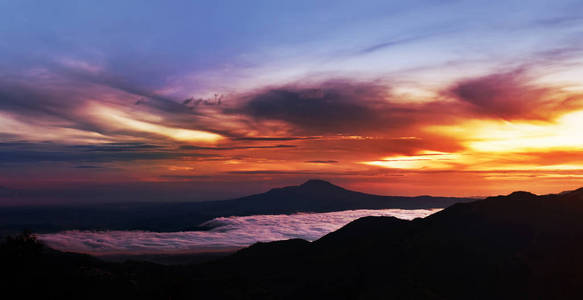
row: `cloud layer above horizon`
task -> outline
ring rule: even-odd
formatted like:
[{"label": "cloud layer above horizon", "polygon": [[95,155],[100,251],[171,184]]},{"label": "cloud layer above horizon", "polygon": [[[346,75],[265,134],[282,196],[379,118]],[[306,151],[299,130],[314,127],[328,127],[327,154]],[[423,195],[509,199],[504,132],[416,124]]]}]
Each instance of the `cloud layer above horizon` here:
[{"label": "cloud layer above horizon", "polygon": [[367,216],[391,216],[408,220],[425,217],[441,209],[421,209],[413,210],[391,209],[383,210],[353,210],[325,213],[300,213],[288,215],[258,215],[239,217],[220,217],[203,224],[213,228],[207,231],[173,232],[163,233],[138,231],[103,231],[99,232],[81,231],[67,231],[59,233],[37,235],[40,240],[56,250],[97,255],[128,254],[163,254],[195,253],[217,251],[230,251],[251,245],[257,242],[267,242],[297,238],[313,241],[359,218]]},{"label": "cloud layer above horizon", "polygon": [[[518,188],[544,194],[583,186],[583,84],[583,18],[581,1],[530,1],[527,8],[523,1],[359,1],[295,1],[283,4],[265,0],[243,4],[237,1],[120,2],[61,1],[57,3],[25,0],[0,2],[0,185],[10,188],[64,188],[78,184],[100,187],[126,183],[149,183],[162,189],[166,182],[190,182],[194,186],[216,186],[215,190],[195,191],[203,199],[216,198],[223,188],[261,190],[276,185],[295,184],[316,176],[354,189],[383,194],[486,195],[508,193]],[[22,199],[0,196],[0,204],[25,203]]]}]

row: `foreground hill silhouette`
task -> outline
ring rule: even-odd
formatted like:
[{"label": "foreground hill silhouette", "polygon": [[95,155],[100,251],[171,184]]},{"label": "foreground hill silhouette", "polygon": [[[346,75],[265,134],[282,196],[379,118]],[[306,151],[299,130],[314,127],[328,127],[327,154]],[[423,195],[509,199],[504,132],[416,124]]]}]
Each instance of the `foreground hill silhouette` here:
[{"label": "foreground hill silhouette", "polygon": [[0,233],[14,233],[27,229],[37,232],[52,232],[70,229],[97,230],[145,230],[163,232],[174,231],[197,230],[197,225],[214,218],[224,216],[236,216],[260,214],[286,214],[298,212],[325,212],[355,209],[376,209],[399,208],[406,209],[429,208],[443,208],[457,202],[472,201],[464,198],[422,196],[418,197],[381,196],[347,190],[322,180],[310,180],[301,185],[273,189],[265,193],[230,200],[182,203],[132,203],[74,206],[16,207],[8,207],[0,208]]},{"label": "foreground hill silhouette", "polygon": [[[109,297],[171,299],[211,298],[216,299],[520,299],[581,299],[583,282],[583,189],[556,195],[539,196],[524,192],[467,203],[459,203],[426,218],[407,221],[389,217],[364,217],[314,242],[292,240],[256,244],[223,259],[198,265],[178,266],[162,266],[148,263],[130,262],[121,264],[105,263],[87,256],[59,253],[39,246],[29,238],[11,239],[1,247],[2,272],[11,276],[6,283],[5,294],[16,288],[23,297],[40,291],[44,297],[75,298],[97,298]],[[25,287],[41,287],[32,290]]]}]

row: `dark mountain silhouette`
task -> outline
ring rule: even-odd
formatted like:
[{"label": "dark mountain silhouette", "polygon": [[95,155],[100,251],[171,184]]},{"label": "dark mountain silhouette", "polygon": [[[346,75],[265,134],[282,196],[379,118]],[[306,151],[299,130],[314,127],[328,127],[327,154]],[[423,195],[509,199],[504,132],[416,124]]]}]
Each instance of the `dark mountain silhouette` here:
[{"label": "dark mountain silhouette", "polygon": [[226,216],[238,216],[260,214],[286,214],[298,212],[326,212],[353,209],[375,209],[398,208],[406,209],[427,208],[444,208],[454,203],[471,201],[471,199],[446,197],[431,197],[427,196],[413,197],[382,196],[350,191],[321,180],[310,180],[301,185],[273,189],[265,193],[230,200],[182,203],[133,203],[72,206],[18,207],[0,207],[0,233],[13,233],[28,229],[38,232],[52,232],[70,229],[95,230],[146,230],[164,232],[172,231],[201,230],[199,224],[217,217]]},{"label": "dark mountain silhouette", "polygon": [[309,180],[302,185],[279,188],[275,188],[265,193],[254,195],[232,200],[207,202],[202,205],[205,209],[223,215],[234,210],[240,213],[248,214],[310,212],[324,212],[354,209],[375,209],[394,208],[409,209],[432,208],[443,208],[458,202],[467,202],[473,200],[465,198],[421,196],[415,197],[383,196],[369,194],[347,190],[323,180]]},{"label": "dark mountain silhouette", "polygon": [[[127,298],[184,299],[199,298],[232,299],[581,299],[583,294],[583,189],[559,194],[539,196],[524,191],[467,203],[458,203],[426,218],[407,221],[389,217],[365,217],[352,222],[339,230],[311,243],[298,239],[268,243],[258,243],[223,259],[197,265],[181,266],[165,266],[135,262],[120,264],[104,263],[87,256],[60,253],[36,246],[28,239],[13,239],[0,247],[1,271],[11,275],[6,283],[5,293],[23,286],[18,280],[24,280],[28,286],[41,286],[43,297],[78,298],[122,296]],[[20,293],[23,297],[40,290],[22,288]]]}]

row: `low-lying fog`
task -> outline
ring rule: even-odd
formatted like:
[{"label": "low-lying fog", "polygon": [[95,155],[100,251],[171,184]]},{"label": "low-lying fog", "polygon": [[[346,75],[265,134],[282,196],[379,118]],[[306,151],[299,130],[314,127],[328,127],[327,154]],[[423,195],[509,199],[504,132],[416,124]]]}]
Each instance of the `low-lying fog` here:
[{"label": "low-lying fog", "polygon": [[413,210],[391,209],[381,210],[353,210],[323,213],[300,213],[289,215],[258,215],[238,217],[222,217],[213,219],[204,224],[213,228],[207,231],[167,232],[163,233],[139,231],[67,231],[49,234],[39,234],[38,238],[54,249],[64,251],[86,253],[96,255],[125,254],[163,254],[194,253],[231,250],[248,246],[256,242],[264,242],[297,238],[313,241],[339,228],[356,219],[366,216],[392,216],[403,219],[411,219],[425,217],[441,209],[421,209]]}]

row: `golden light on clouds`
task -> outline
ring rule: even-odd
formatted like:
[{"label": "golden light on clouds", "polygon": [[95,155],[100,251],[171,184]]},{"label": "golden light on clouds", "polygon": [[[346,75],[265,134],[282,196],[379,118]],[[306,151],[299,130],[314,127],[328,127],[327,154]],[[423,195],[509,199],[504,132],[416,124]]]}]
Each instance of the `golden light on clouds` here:
[{"label": "golden light on clouds", "polygon": [[418,155],[406,156],[394,156],[386,157],[381,160],[362,162],[367,165],[399,169],[448,169],[452,167],[452,163],[461,158],[461,154],[448,153],[432,151],[421,151]]},{"label": "golden light on clouds", "polygon": [[[167,137],[178,141],[191,142],[213,143],[223,138],[221,135],[206,131],[196,130],[191,129],[177,128],[161,125],[132,118],[127,114],[125,112],[97,104],[93,104],[90,109],[91,113],[100,119],[107,122],[110,126],[114,126],[128,130],[155,134]],[[151,117],[148,119],[152,119],[155,117]]]},{"label": "golden light on clouds", "polygon": [[464,144],[471,150],[485,152],[514,152],[537,151],[565,150],[578,149],[583,148],[583,111],[578,111],[566,114],[552,122],[500,121],[493,120],[483,121],[478,121],[472,120],[452,126],[433,126],[428,128],[429,131],[435,132],[440,134],[451,135],[462,139]]},{"label": "golden light on clouds", "polygon": [[451,137],[459,141],[466,149],[453,153],[430,151],[420,151],[414,155],[396,155],[385,157],[379,160],[362,162],[363,164],[387,168],[413,170],[506,171],[572,171],[583,170],[583,158],[579,159],[575,154],[565,155],[583,150],[583,111],[575,111],[564,115],[553,121],[515,121],[493,120],[469,120],[456,125],[440,126],[431,126],[423,129],[432,133]]}]

